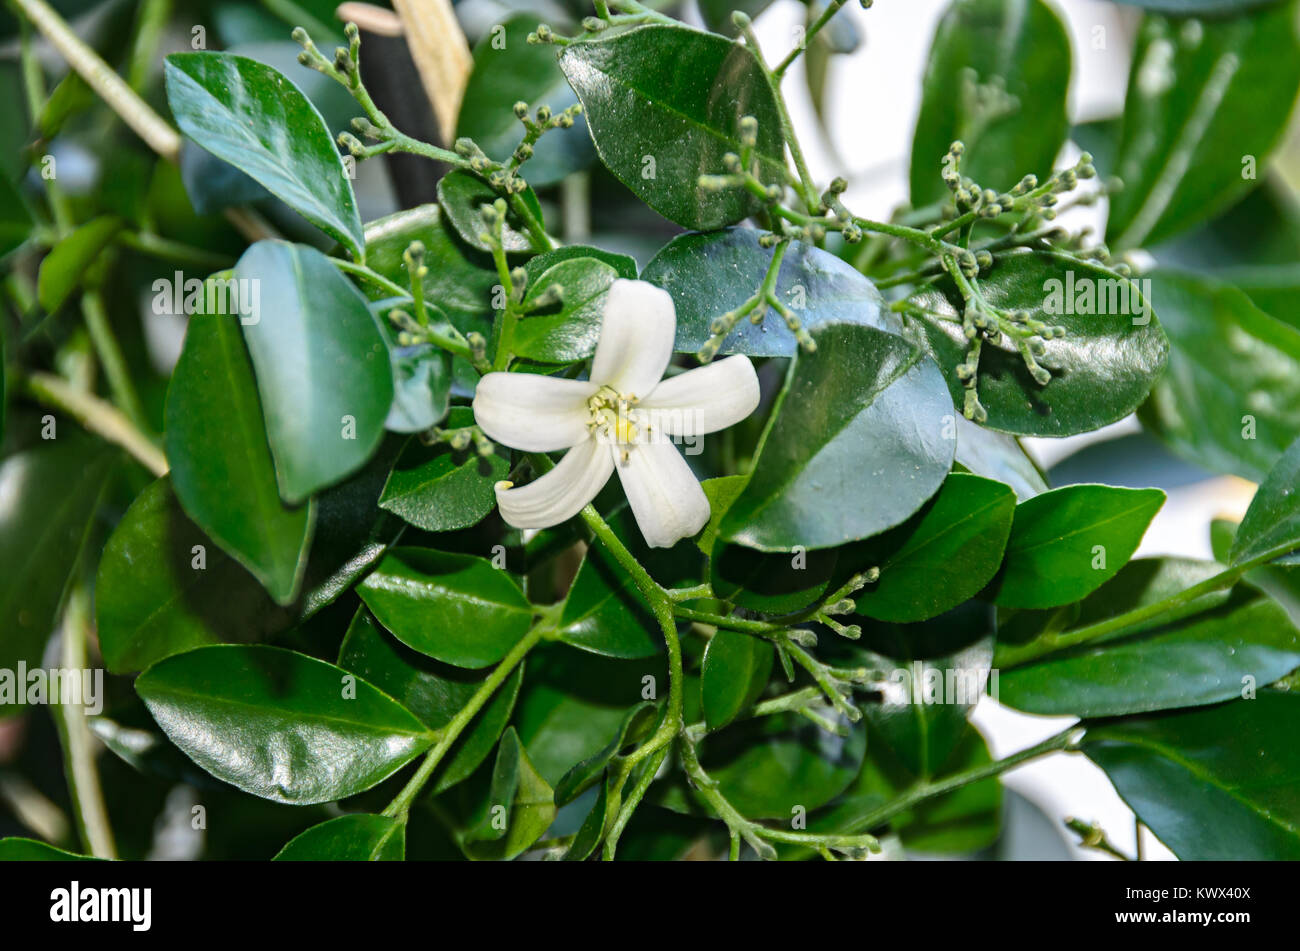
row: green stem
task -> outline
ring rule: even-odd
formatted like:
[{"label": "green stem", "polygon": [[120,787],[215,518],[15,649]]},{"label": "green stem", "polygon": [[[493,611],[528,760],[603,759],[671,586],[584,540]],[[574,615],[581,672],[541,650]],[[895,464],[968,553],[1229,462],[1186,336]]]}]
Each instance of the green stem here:
[{"label": "green stem", "polygon": [[220,270],[233,266],[234,262],[229,256],[162,237],[153,233],[125,231],[119,234],[120,243],[140,252],[162,260],[214,270]]},{"label": "green stem", "polygon": [[26,391],[33,397],[44,404],[68,413],[88,430],[125,449],[157,477],[168,472],[168,464],[161,450],[118,409],[90,393],[77,389],[60,377],[48,373],[36,372],[27,376],[24,381]]},{"label": "green stem", "polygon": [[803,43],[790,51],[786,56],[772,71],[778,79],[782,78],[787,70],[804,51],[807,46],[845,4],[848,0],[831,0],[827,7],[814,23],[810,25],[803,39]]},{"label": "green stem", "polygon": [[335,257],[330,257],[331,263],[342,271],[356,275],[363,280],[395,297],[410,299],[410,290],[394,282],[365,265]]},{"label": "green stem", "polygon": [[476,715],[526,656],[543,639],[550,626],[544,621],[538,623],[511,649],[468,701],[439,733],[439,739],[421,763],[417,771],[384,811],[383,815],[405,821],[411,805],[451,748]]},{"label": "green stem", "polygon": [[84,319],[97,355],[103,367],[115,402],[137,428],[147,431],[148,425],[127,364],[111,326],[102,296],[98,290],[86,289],[82,293],[81,303]]},{"label": "green stem", "polygon": [[[56,709],[64,751],[65,771],[74,814],[84,847],[95,857],[113,859],[117,857],[113,836],[95,763],[95,747],[80,697],[67,697],[68,702],[58,702]],[[87,670],[86,644],[91,622],[90,594],[83,585],[78,584],[71,592],[65,613],[61,639],[61,664],[66,672]]]},{"label": "green stem", "polygon": [[131,89],[138,93],[143,92],[157,60],[157,52],[160,40],[172,13],[172,0],[143,0],[136,18],[135,33],[127,65],[127,82]]},{"label": "green stem", "polygon": [[878,827],[897,815],[926,800],[949,793],[968,785],[997,776],[1029,761],[1051,753],[1076,750],[1081,728],[1076,724],[1035,745],[998,761],[957,773],[938,781],[919,783],[891,802],[856,820],[851,825],[852,830],[864,830]]}]

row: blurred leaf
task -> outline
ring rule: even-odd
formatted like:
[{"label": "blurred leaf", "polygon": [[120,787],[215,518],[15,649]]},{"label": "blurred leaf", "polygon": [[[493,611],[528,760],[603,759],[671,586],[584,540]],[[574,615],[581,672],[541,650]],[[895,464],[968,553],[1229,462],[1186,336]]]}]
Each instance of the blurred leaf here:
[{"label": "blurred leaf", "polygon": [[81,855],[63,850],[33,839],[18,837],[7,837],[0,840],[0,862],[65,861],[69,862],[100,861],[92,856]]},{"label": "blurred leaf", "polygon": [[[1231,551],[1232,564],[1239,565],[1257,560],[1279,549],[1300,549],[1300,438],[1289,447],[1263,481],[1243,518]],[[1288,554],[1281,560],[1288,564],[1300,563],[1295,554]]]},{"label": "blurred leaf", "polygon": [[[1124,249],[1155,243],[1215,215],[1253,186],[1244,163],[1249,158],[1262,171],[1285,130],[1300,84],[1300,41],[1297,37],[1295,2],[1290,2],[1210,24],[1149,14],[1143,19],[1130,75],[1118,158],[1113,170],[1125,187],[1111,198],[1106,237],[1112,247]],[[1230,151],[1220,147],[1231,141]]]},{"label": "blurred leaf", "polygon": [[41,262],[38,279],[38,300],[43,310],[49,313],[56,312],[80,285],[86,272],[112,242],[123,227],[123,222],[115,216],[103,216],[89,221],[58,242]]},{"label": "blurred leaf", "polygon": [[950,194],[939,173],[950,144],[960,139],[967,148],[960,171],[983,187],[1003,191],[1015,185],[1027,173],[1035,173],[1045,182],[1067,134],[1066,99],[1071,69],[1071,46],[1066,30],[1053,8],[1040,0],[969,0],[949,5],[937,29],[924,77],[922,102],[912,147],[910,177],[911,201],[916,208],[949,199]]}]

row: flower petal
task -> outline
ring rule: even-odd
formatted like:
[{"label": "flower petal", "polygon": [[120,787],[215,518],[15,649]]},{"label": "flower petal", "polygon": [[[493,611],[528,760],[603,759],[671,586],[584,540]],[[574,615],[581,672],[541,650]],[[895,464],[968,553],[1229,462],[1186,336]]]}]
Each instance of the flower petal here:
[{"label": "flower petal", "polygon": [[[628,447],[627,461],[618,460],[617,469],[634,516],[648,545],[652,547],[670,547],[683,538],[693,536],[703,529],[710,517],[710,505],[700,483],[676,448],[669,442],[650,442]],[[613,447],[612,452],[620,455],[620,447]]]},{"label": "flower petal", "polygon": [[495,372],[485,375],[478,383],[472,406],[477,424],[491,440],[522,451],[546,452],[569,448],[588,438],[587,424],[590,417],[586,402],[598,389],[593,383],[526,373]]},{"label": "flower petal", "polygon": [[503,519],[515,528],[543,529],[559,524],[574,516],[602,489],[610,477],[614,464],[612,455],[608,447],[588,438],[572,448],[552,470],[527,485],[517,488],[505,488],[509,483],[497,482],[496,497]]},{"label": "flower petal", "polygon": [[600,338],[594,355],[590,377],[595,384],[611,386],[622,394],[643,397],[649,394],[662,378],[672,354],[676,328],[675,308],[671,296],[665,291],[647,282],[619,279],[613,282],[606,301]]},{"label": "flower petal", "polygon": [[757,408],[760,398],[760,388],[754,367],[746,355],[735,355],[680,374],[665,380],[641,403],[640,410],[649,414],[652,431],[670,435],[698,435],[715,432],[733,425],[748,417]]}]

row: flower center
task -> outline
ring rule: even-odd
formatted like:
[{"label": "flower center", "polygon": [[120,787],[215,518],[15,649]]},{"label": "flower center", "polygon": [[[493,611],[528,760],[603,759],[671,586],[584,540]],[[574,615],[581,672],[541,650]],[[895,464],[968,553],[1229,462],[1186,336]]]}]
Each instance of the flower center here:
[{"label": "flower center", "polygon": [[650,427],[642,425],[641,414],[635,408],[640,400],[633,394],[623,394],[609,386],[603,386],[588,401],[589,417],[588,430],[621,446],[629,446],[636,443],[641,432],[648,432]]}]

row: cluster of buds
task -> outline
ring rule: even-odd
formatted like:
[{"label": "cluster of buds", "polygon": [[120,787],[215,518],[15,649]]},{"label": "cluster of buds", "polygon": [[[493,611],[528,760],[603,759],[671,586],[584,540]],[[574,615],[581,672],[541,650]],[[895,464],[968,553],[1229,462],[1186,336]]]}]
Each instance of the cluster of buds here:
[{"label": "cluster of buds", "polygon": [[842,236],[846,243],[855,244],[861,241],[864,235],[862,230],[857,224],[854,217],[844,204],[841,198],[848,186],[847,181],[842,177],[834,178],[821,197],[822,208],[829,214],[834,216]]},{"label": "cluster of buds", "polygon": [[491,457],[495,452],[495,447],[478,426],[471,426],[446,430],[436,426],[422,433],[419,438],[424,445],[430,446],[440,444],[449,445],[454,452],[463,452],[472,446],[480,457]]},{"label": "cluster of buds", "polygon": [[[990,188],[983,188],[971,179],[961,174],[961,162],[966,148],[961,141],[954,141],[942,163],[941,177],[953,195],[957,213],[976,212],[981,218],[995,218],[1007,213],[1034,213],[1049,221],[1056,218],[1059,195],[1074,191],[1082,180],[1095,178],[1097,173],[1089,153],[1083,152],[1075,166],[1056,171],[1042,184],[1034,174],[1027,175],[1008,191],[1000,193]],[[1077,203],[1084,204],[1095,200],[1095,194],[1078,198]]]},{"label": "cluster of buds", "polygon": [[1051,372],[1040,363],[1046,353],[1045,341],[1063,338],[1066,334],[1065,327],[1044,323],[1027,310],[1008,310],[992,306],[980,297],[974,297],[967,301],[962,317],[963,333],[969,344],[964,361],[956,367],[956,375],[965,388],[963,413],[967,418],[980,423],[987,421],[987,412],[978,399],[977,386],[979,365],[983,340],[998,346],[1005,339],[1015,347],[1033,380],[1041,386],[1051,381]]}]

